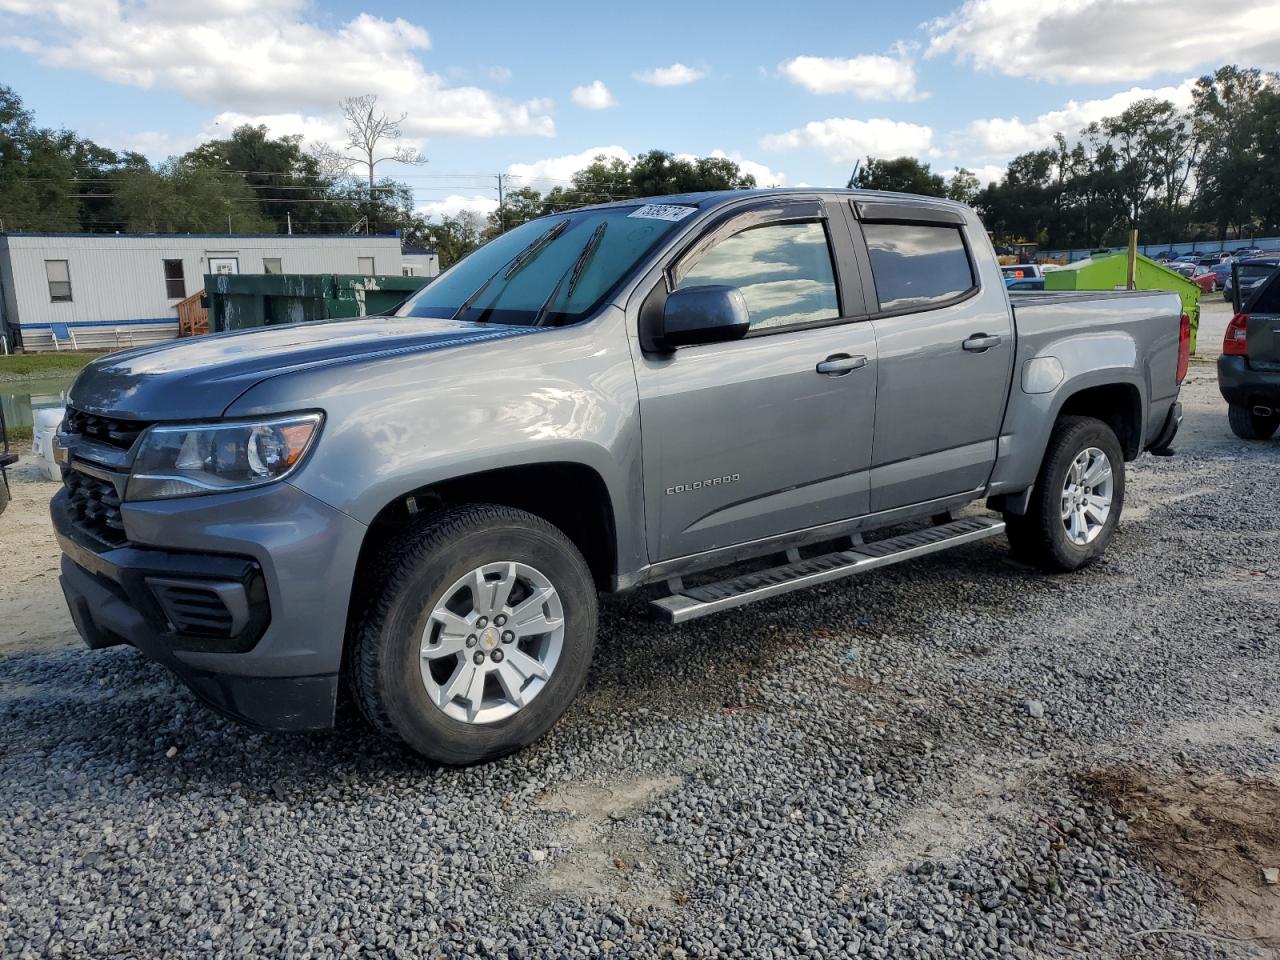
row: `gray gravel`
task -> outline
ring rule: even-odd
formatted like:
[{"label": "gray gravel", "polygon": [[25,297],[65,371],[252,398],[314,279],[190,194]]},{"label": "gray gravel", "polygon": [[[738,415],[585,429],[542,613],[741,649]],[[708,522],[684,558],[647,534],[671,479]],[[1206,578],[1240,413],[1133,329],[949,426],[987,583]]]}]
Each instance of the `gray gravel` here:
[{"label": "gray gravel", "polygon": [[163,672],[129,651],[21,650],[0,661],[0,954],[23,956],[542,956],[1209,957],[1261,955],[1249,946],[1186,933],[1134,935],[1153,928],[1212,929],[1170,881],[1135,855],[1118,815],[1078,785],[1081,772],[1110,764],[1262,775],[1280,768],[1280,745],[1267,723],[1278,714],[1276,603],[1280,570],[1279,444],[1247,445],[1232,438],[1208,369],[1197,366],[1178,457],[1133,463],[1122,530],[1104,562],[1078,575],[1050,579],[1012,562],[1001,540],[673,629],[646,620],[642,596],[610,599],[603,605],[601,646],[585,695],[547,739],[510,760],[463,771],[430,769],[354,724],[328,736],[289,737],[253,733],[212,715]]}]

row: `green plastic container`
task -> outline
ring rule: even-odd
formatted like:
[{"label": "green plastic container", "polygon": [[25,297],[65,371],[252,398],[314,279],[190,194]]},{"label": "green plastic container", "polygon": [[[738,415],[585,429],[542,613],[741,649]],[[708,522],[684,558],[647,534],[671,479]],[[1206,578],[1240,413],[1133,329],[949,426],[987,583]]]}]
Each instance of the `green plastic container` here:
[{"label": "green plastic container", "polygon": [[[1045,290],[1102,290],[1125,289],[1127,281],[1127,253],[1095,256],[1045,273]],[[1191,318],[1191,352],[1195,352],[1200,310],[1199,303],[1201,292],[1200,287],[1181,275],[1142,255],[1138,255],[1136,266],[1136,287],[1140,290],[1164,290],[1178,293],[1185,311]]]},{"label": "green plastic container", "polygon": [[422,277],[315,274],[218,274],[204,276],[210,333],[290,323],[376,315],[389,312],[430,280]]}]

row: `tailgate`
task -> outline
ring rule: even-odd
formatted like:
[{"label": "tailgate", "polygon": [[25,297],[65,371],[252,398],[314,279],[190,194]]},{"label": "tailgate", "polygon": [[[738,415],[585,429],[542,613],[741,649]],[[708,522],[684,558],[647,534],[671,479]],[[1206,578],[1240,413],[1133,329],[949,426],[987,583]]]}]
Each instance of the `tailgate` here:
[{"label": "tailgate", "polygon": [[1280,272],[1276,272],[1248,300],[1243,309],[1249,316],[1247,327],[1247,352],[1249,367],[1262,370],[1280,370]]},{"label": "tailgate", "polygon": [[1251,368],[1263,370],[1280,370],[1280,313],[1261,313],[1255,312],[1249,314],[1247,329],[1248,362]]}]

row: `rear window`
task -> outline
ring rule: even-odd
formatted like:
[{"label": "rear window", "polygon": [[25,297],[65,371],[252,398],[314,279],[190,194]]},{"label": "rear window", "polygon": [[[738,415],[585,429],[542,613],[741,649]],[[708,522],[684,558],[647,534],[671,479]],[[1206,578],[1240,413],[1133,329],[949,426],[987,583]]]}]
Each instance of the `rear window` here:
[{"label": "rear window", "polygon": [[954,299],[973,289],[975,284],[971,262],[960,228],[943,225],[863,223],[863,231],[869,251],[874,282],[881,310],[929,309]]},{"label": "rear window", "polygon": [[1237,268],[1238,276],[1242,285],[1251,283],[1268,276],[1276,269],[1275,265],[1267,264],[1240,264]]}]

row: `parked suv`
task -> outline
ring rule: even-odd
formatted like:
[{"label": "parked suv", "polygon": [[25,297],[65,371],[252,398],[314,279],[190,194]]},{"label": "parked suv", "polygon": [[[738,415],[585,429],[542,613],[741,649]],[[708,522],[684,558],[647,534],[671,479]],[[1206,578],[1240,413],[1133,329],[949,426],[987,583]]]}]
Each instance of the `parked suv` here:
[{"label": "parked suv", "polygon": [[[517,226],[452,267],[388,317],[277,326],[137,349],[93,361],[76,380],[57,448],[65,485],[51,503],[70,613],[90,648],[130,643],[171,668],[200,696],[224,712],[269,729],[329,727],[343,684],[375,728],[442,763],[469,763],[511,752],[546,732],[584,684],[595,641],[598,593],[655,585],[654,615],[677,623],[1005,533],[1016,555],[1052,571],[1073,571],[1097,559],[1111,541],[1125,501],[1125,464],[1147,449],[1167,449],[1180,422],[1179,385],[1187,369],[1190,325],[1176,294],[1163,292],[1007,293],[986,230],[967,206],[895,193],[795,190],[695,194],[573,210]],[[957,519],[955,512],[976,501],[989,509]]]},{"label": "parked suv", "polygon": [[[1249,440],[1268,440],[1280,427],[1280,271],[1273,266],[1264,271],[1249,267],[1255,260],[1236,264],[1237,276],[1233,286],[1238,291],[1250,290],[1246,299],[1237,295],[1235,313],[1226,330],[1218,366],[1220,392],[1227,401],[1230,427],[1238,437]],[[1260,280],[1252,277],[1250,273],[1262,273]]]}]

